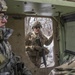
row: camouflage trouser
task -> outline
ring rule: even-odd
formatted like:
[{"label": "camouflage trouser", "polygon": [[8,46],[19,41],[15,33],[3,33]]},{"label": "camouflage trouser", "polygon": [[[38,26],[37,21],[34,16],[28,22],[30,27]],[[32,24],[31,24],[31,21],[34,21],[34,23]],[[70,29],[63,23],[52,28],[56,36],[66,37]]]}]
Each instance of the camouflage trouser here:
[{"label": "camouflage trouser", "polygon": [[75,59],[72,59],[72,60],[59,66],[54,68],[49,74],[50,75],[75,75]]}]

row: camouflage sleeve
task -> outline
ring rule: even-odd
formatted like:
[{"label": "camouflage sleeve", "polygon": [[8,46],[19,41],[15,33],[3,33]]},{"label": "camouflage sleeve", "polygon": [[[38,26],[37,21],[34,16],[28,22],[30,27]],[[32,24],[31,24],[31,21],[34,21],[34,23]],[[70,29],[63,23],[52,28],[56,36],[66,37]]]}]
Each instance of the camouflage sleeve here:
[{"label": "camouflage sleeve", "polygon": [[[33,41],[31,38],[30,40],[31,36],[32,33],[28,33],[25,38],[25,47],[26,51],[41,51],[42,49],[43,48],[39,46],[34,42]],[[36,44],[33,44],[34,43]]]},{"label": "camouflage sleeve", "polygon": [[47,45],[51,44],[51,43],[53,39],[53,34],[48,40],[44,35],[45,45]]},{"label": "camouflage sleeve", "polygon": [[31,51],[33,47],[31,45],[31,41],[29,39],[31,36],[29,32],[25,37],[25,50],[27,51]]},{"label": "camouflage sleeve", "polygon": [[32,33],[28,33],[25,37],[25,50],[28,51],[33,51],[34,49],[32,45],[32,41],[30,40],[31,34]]},{"label": "camouflage sleeve", "polygon": [[31,41],[28,39],[31,37],[31,33],[28,33],[25,37],[25,45],[31,45]]},{"label": "camouflage sleeve", "polygon": [[41,52],[43,48],[39,46],[25,46],[26,51],[37,51]]},{"label": "camouflage sleeve", "polygon": [[9,60],[1,53],[0,54],[0,71],[2,69],[8,64]]},{"label": "camouflage sleeve", "polygon": [[42,51],[43,47],[37,46],[35,46],[37,45],[33,46],[33,49],[40,52]]},{"label": "camouflage sleeve", "polygon": [[29,40],[29,39],[31,36],[31,32],[29,32],[25,37],[25,41]]}]

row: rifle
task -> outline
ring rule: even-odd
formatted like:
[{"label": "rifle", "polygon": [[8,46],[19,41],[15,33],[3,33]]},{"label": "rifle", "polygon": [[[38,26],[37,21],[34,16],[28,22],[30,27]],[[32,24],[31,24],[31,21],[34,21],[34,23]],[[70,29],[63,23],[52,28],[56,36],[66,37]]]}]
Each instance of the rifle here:
[{"label": "rifle", "polygon": [[16,64],[14,66],[14,72],[15,74],[13,75],[32,75],[31,71],[29,70],[28,69],[24,63],[25,62],[22,62],[20,58],[17,57],[16,60]]},{"label": "rifle", "polygon": [[14,73],[14,75],[23,75],[22,72],[23,72],[24,64],[25,63],[21,62],[21,60],[20,56],[15,56],[15,54],[13,52],[13,57],[15,60],[13,67]]},{"label": "rifle", "polygon": [[[72,54],[70,55],[75,55],[75,52],[71,50],[65,50],[65,53]],[[67,64],[70,65],[74,60],[75,62],[75,58],[74,58]]]},{"label": "rifle", "polygon": [[22,62],[20,62],[16,64],[15,69],[15,75],[23,75],[23,73],[24,63]]},{"label": "rifle", "polygon": [[[45,56],[45,52],[43,48],[42,47],[42,52],[43,62],[46,68],[46,65],[47,67]],[[42,46],[41,42],[39,38],[38,39],[37,37],[36,42],[41,48]]]},{"label": "rifle", "polygon": [[66,53],[70,54],[75,55],[75,52],[71,50],[65,50],[65,54]]}]

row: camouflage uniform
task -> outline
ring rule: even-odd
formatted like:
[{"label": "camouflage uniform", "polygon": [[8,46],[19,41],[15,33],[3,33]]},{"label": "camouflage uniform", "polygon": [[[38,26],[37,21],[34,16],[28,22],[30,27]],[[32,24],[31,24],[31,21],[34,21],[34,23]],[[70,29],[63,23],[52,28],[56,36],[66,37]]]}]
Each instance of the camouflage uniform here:
[{"label": "camouflage uniform", "polygon": [[[41,61],[42,54],[41,56],[42,52],[42,48],[45,52],[45,55],[49,53],[49,50],[46,48],[42,46],[44,45],[48,45],[52,42],[53,36],[51,36],[48,40],[42,33],[41,31],[38,35],[36,34],[35,34],[34,30],[33,32],[29,32],[26,36],[25,39],[25,43],[26,47],[25,45],[26,49],[26,50],[31,60],[34,64],[35,66],[40,67]],[[34,23],[32,29],[36,27],[34,26],[37,26],[42,27],[40,21],[39,23],[38,21]],[[39,46],[37,42],[39,42],[35,40],[39,39],[41,44],[41,46]]]},{"label": "camouflage uniform", "polygon": [[50,75],[75,75],[75,58],[74,56],[71,60],[59,66],[54,68],[49,74]]},{"label": "camouflage uniform", "polygon": [[64,56],[62,60],[62,65],[61,63],[58,67],[57,65],[54,69],[53,68],[49,74],[50,75],[75,75],[75,56],[74,52],[73,52],[69,50],[65,50],[64,52],[65,52]]},{"label": "camouflage uniform", "polygon": [[[0,59],[0,61],[1,63],[0,63],[0,75],[8,75],[6,74],[7,73],[9,72],[9,70],[10,70],[10,73],[12,70],[9,69],[12,69],[12,68],[10,68],[12,66],[10,65],[9,61],[11,62],[12,65],[13,61],[14,58],[13,58],[13,54],[12,54],[11,47],[8,41],[7,41],[10,36],[11,35],[12,31],[11,29],[3,27],[2,28],[0,28],[0,33],[2,33],[2,34],[0,34],[1,37],[0,37],[0,54],[1,54],[1,57],[2,59]],[[4,72],[5,69],[5,72]],[[6,66],[8,66],[6,67]],[[7,67],[9,67],[7,68]],[[9,74],[8,74],[9,75]]]},{"label": "camouflage uniform", "polygon": [[[11,35],[13,31],[12,29],[6,28],[5,26],[1,26],[3,27],[0,27],[0,75],[32,75],[30,71],[24,66],[22,70],[22,73],[20,74],[16,73],[18,74],[15,74],[15,67],[17,68],[16,70],[18,71],[18,69],[17,66],[20,67],[21,70],[21,67],[17,65],[22,61],[19,61],[21,60],[17,57],[19,56],[17,56],[11,51],[11,47],[8,41],[8,39]],[[4,0],[0,0],[0,14],[6,11],[7,9],[7,8],[6,4]],[[22,64],[23,66],[23,63]]]}]

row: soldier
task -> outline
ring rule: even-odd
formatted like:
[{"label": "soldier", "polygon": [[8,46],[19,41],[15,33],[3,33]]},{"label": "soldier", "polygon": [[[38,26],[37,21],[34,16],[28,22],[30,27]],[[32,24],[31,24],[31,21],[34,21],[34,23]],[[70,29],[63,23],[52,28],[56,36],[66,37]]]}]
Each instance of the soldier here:
[{"label": "soldier", "polygon": [[26,36],[25,40],[25,44],[26,46],[25,47],[28,54],[30,58],[30,59],[34,64],[36,66],[39,68],[41,64],[41,57],[43,57],[43,61],[45,66],[48,66],[46,64],[45,55],[49,53],[49,50],[42,45],[48,45],[52,42],[53,36],[53,35],[48,39],[42,34],[41,30],[42,26],[40,22],[38,21],[37,21],[35,22],[34,23],[32,27],[33,31],[28,33]]},{"label": "soldier", "polygon": [[25,67],[23,62],[21,62],[19,58],[18,59],[18,55],[17,57],[16,55],[12,53],[10,43],[9,45],[8,39],[11,35],[13,31],[14,30],[5,27],[5,25],[7,22],[8,16],[4,14],[7,9],[7,8],[6,4],[4,0],[0,0],[0,75],[32,75],[30,71]]}]

